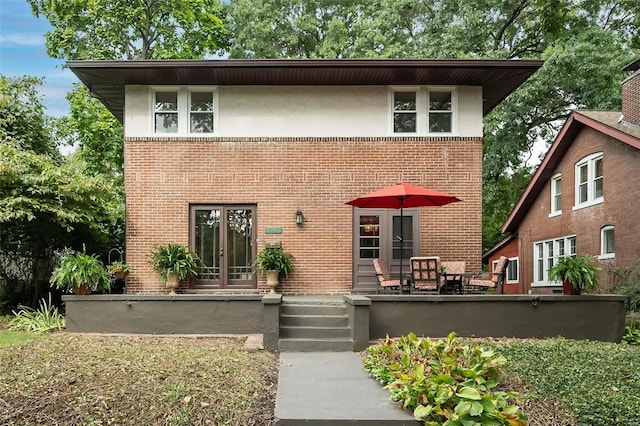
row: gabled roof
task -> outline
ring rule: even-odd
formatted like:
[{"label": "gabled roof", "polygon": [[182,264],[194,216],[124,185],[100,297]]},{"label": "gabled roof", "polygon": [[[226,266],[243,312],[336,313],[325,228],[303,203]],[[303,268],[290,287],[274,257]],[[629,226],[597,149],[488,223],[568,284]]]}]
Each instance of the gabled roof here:
[{"label": "gabled roof", "polygon": [[502,227],[502,232],[516,232],[521,221],[525,216],[541,191],[553,175],[564,155],[573,142],[579,131],[585,127],[589,127],[640,150],[640,127],[621,120],[621,112],[611,111],[574,111],[569,117],[558,134],[523,194]]},{"label": "gabled roof", "polygon": [[514,233],[509,235],[499,242],[494,246],[485,252],[482,256],[482,261],[485,262],[494,254],[504,247],[509,243],[517,238],[517,233]]},{"label": "gabled roof", "polygon": [[122,122],[123,114],[125,85],[347,85],[456,85],[483,86],[483,111],[485,115],[525,81],[542,66],[543,61],[507,60],[400,60],[378,59],[284,60],[155,60],[133,61],[71,61],[66,64],[100,101]]}]

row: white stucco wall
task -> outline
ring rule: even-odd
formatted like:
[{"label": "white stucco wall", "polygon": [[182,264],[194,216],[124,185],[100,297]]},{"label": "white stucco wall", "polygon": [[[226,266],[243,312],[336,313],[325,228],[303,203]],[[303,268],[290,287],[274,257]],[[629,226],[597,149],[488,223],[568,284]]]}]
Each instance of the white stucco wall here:
[{"label": "white stucco wall", "polygon": [[[215,136],[256,137],[277,137],[294,136],[305,137],[392,136],[391,123],[391,90],[385,86],[218,86],[217,91],[218,99]],[[147,86],[128,85],[125,89],[125,107],[124,116],[126,137],[163,136],[162,134],[153,134],[152,117],[152,89]],[[456,88],[454,136],[482,136],[482,87],[461,86]],[[419,129],[426,129],[426,115],[423,111],[418,117]],[[419,104],[426,104],[426,87],[419,93]],[[427,135],[423,130],[418,135]]]}]

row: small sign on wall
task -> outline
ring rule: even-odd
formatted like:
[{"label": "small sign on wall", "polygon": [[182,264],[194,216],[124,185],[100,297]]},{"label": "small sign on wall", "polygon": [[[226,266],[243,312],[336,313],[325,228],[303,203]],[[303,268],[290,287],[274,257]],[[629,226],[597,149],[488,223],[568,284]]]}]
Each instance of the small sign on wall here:
[{"label": "small sign on wall", "polygon": [[266,235],[267,234],[282,234],[282,227],[266,227],[264,231]]}]

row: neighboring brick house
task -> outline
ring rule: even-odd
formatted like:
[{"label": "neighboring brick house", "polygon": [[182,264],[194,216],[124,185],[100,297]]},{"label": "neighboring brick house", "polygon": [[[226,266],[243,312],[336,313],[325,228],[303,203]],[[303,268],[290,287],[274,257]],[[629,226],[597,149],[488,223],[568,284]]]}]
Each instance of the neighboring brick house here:
[{"label": "neighboring brick house", "polygon": [[505,277],[503,290],[505,294],[521,294],[523,291],[519,277],[519,262],[518,241],[515,235],[509,235],[497,244],[483,255],[483,263],[487,263],[489,275],[491,275],[495,269],[499,258],[505,255],[509,260]]},{"label": "neighboring brick house", "polygon": [[561,283],[549,282],[548,269],[560,256],[589,255],[597,256],[604,274],[611,267],[622,269],[632,267],[640,258],[640,156],[640,59],[623,69],[631,74],[622,84],[622,111],[575,111],[568,118],[525,191],[501,229],[517,238],[522,292],[543,293],[562,292]]},{"label": "neighboring brick house", "polygon": [[[467,261],[468,270],[479,271],[481,255],[481,194],[483,117],[541,66],[541,61],[407,60],[222,60],[206,61],[73,61],[67,65],[125,126],[126,260],[133,267],[126,286],[129,293],[161,293],[166,291],[147,261],[154,244],[172,241],[189,245],[207,265],[197,279],[182,283],[182,292],[234,291],[243,292],[267,291],[265,280],[252,272],[256,252],[272,241],[280,241],[284,249],[294,255],[296,272],[281,283],[280,292],[291,294],[367,292],[375,289],[374,256],[386,259],[394,271],[398,269],[397,250],[392,250],[392,237],[399,232],[399,211],[356,209],[343,203],[362,194],[403,181],[453,194],[464,201],[441,208],[404,209],[405,259],[412,255],[437,255],[444,259]],[[302,213],[302,224],[297,224],[297,211]]]}]

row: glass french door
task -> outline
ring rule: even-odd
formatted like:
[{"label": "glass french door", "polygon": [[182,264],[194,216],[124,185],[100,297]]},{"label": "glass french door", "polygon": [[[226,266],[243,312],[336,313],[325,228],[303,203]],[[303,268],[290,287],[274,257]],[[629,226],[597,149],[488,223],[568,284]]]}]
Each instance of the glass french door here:
[{"label": "glass french door", "polygon": [[198,275],[195,280],[194,287],[199,288],[256,288],[256,280],[252,267],[255,257],[255,216],[256,210],[255,206],[233,205],[224,206],[214,205],[191,206],[190,216],[191,230],[190,242],[191,248],[200,258],[203,264],[198,271]]},{"label": "glass french door", "polygon": [[353,290],[375,291],[377,284],[377,279],[373,267],[372,259],[379,258],[384,259],[389,267],[391,274],[399,274],[400,260],[402,256],[403,275],[409,274],[409,258],[419,254],[419,209],[404,209],[401,226],[400,210],[374,209],[355,209],[354,211],[353,250]]}]

